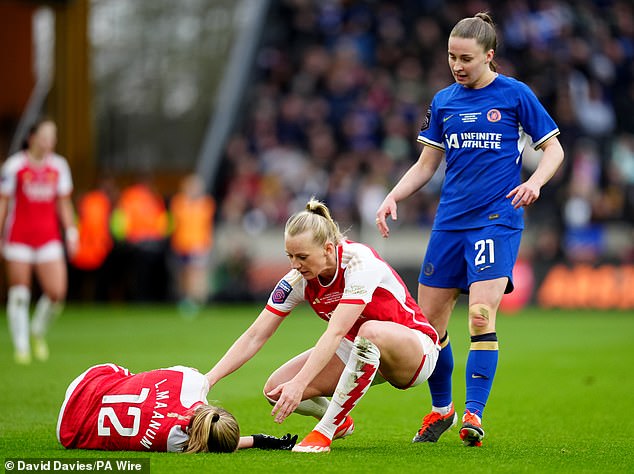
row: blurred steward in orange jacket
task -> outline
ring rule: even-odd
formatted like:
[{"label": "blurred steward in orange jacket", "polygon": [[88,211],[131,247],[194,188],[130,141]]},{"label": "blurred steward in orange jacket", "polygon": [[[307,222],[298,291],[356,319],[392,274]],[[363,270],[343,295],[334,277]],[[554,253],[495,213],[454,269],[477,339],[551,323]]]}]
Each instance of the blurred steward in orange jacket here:
[{"label": "blurred steward in orange jacket", "polygon": [[182,180],[180,190],[172,199],[170,203],[170,212],[173,222],[173,230],[171,238],[171,250],[175,257],[177,289],[180,309],[184,315],[194,315],[202,305],[206,303],[208,296],[208,280],[210,265],[210,256],[213,243],[214,217],[216,209],[216,204],[214,199],[206,193],[204,183],[198,175],[193,174],[187,176]]},{"label": "blurred steward in orange jacket", "polygon": [[143,176],[138,182],[129,186],[122,191],[112,216],[111,227],[114,237],[123,242],[129,257],[126,261],[126,268],[128,280],[128,296],[136,301],[156,301],[165,299],[167,292],[167,275],[165,261],[168,230],[168,216],[163,197],[155,191],[148,176]]},{"label": "blurred steward in orange jacket", "polygon": [[84,194],[79,200],[77,205],[79,238],[77,250],[69,261],[80,270],[95,270],[101,267],[113,246],[113,241],[110,231],[110,221],[112,206],[110,198],[104,189],[94,189]]}]

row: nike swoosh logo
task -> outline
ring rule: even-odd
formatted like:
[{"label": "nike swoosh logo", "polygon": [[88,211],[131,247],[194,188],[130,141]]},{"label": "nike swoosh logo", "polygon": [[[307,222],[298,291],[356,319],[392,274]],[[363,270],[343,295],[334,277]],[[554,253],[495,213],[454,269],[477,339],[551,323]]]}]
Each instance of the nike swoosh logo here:
[{"label": "nike swoosh logo", "polygon": [[452,118],[455,115],[453,114],[451,115],[450,115],[446,117],[443,118],[443,122],[445,122]]},{"label": "nike swoosh logo", "polygon": [[487,378],[481,375],[473,374],[472,375],[471,377],[474,379],[482,379]]}]

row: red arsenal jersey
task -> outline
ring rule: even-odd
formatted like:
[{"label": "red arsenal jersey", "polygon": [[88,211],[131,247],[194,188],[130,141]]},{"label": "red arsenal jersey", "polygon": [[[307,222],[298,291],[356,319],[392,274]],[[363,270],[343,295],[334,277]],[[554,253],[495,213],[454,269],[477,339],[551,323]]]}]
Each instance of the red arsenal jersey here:
[{"label": "red arsenal jersey", "polygon": [[91,367],[73,381],[67,390],[59,415],[57,429],[58,440],[65,448],[146,451],[180,451],[180,444],[188,438],[185,431],[194,408],[202,403],[207,404],[206,398],[209,388],[205,376],[193,369],[180,366],[133,374],[124,368],[113,364],[104,364]]},{"label": "red arsenal jersey", "polygon": [[350,241],[343,241],[337,248],[337,271],[330,283],[322,284],[318,278],[306,281],[297,270],[292,270],[283,277],[271,294],[266,306],[268,310],[280,316],[285,316],[302,301],[307,301],[319,317],[327,321],[339,303],[366,305],[360,317],[345,337],[353,341],[361,325],[367,320],[391,321],[421,331],[429,336],[434,342],[438,342],[438,335],[423,314],[400,277],[373,249],[365,245]]},{"label": "red arsenal jersey", "polygon": [[60,240],[60,234],[57,210],[57,197],[66,196],[72,192],[72,179],[68,164],[64,158],[56,154],[49,154],[40,163],[29,159],[27,153],[20,152],[10,156],[2,166],[0,188],[0,194],[11,198],[9,212],[7,219],[7,241],[13,243],[20,243],[35,247],[39,247],[53,240]]}]

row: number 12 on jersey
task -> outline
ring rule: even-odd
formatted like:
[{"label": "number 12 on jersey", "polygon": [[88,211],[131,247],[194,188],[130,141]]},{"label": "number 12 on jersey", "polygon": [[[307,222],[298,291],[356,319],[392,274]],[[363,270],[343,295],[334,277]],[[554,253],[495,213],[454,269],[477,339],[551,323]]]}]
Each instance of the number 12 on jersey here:
[{"label": "number 12 on jersey", "polygon": [[[140,407],[130,406],[128,409],[127,414],[133,418],[131,427],[124,427],[117,415],[113,407],[109,406],[101,406],[98,417],[98,436],[110,436],[110,427],[104,425],[106,417],[120,436],[132,437],[138,434],[139,430],[141,411]],[[126,395],[105,395],[102,399],[102,404],[139,404],[143,402],[147,399],[150,390],[147,388],[143,388],[140,394],[136,395],[132,394]]]}]

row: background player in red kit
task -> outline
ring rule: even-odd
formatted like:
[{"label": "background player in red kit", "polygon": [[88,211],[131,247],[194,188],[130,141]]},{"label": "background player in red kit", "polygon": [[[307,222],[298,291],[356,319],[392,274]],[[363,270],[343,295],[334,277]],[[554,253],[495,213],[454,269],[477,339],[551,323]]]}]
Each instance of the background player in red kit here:
[{"label": "background player in red kit", "polygon": [[239,448],[291,449],[298,437],[288,434],[281,438],[262,434],[240,437],[239,426],[233,415],[221,408],[207,404],[206,398],[209,388],[206,378],[195,369],[179,366],[132,374],[128,369],[112,364],[103,364],[89,368],[69,385],[59,415],[57,427],[57,438],[65,448],[112,450],[179,452],[193,453],[202,452],[232,452]]},{"label": "background player in red kit", "polygon": [[425,382],[434,369],[438,353],[438,335],[426,319],[396,272],[369,247],[345,239],[324,203],[311,199],[304,210],[294,215],[287,221],[285,229],[285,247],[292,269],[279,282],[259,316],[207,375],[210,386],[237,369],[253,357],[277,329],[286,316],[301,302],[307,301],[319,317],[328,322],[328,326],[313,348],[291,359],[271,375],[264,388],[265,395],[274,407],[272,413],[280,423],[293,412],[318,417],[320,421],[315,428],[293,451],[308,452],[328,452],[333,439],[342,438],[355,430],[349,413],[366,392],[377,373],[397,388],[405,389]]},{"label": "background player in red kit", "polygon": [[[74,211],[71,199],[73,186],[70,170],[66,160],[54,152],[57,139],[57,127],[51,120],[44,120],[35,124],[30,130],[22,150],[8,158],[2,166],[0,188],[0,227],[5,231],[3,251],[8,275],[8,286],[7,315],[17,363],[28,364],[31,360],[30,335],[34,343],[34,355],[41,360],[48,359],[48,348],[44,338],[51,320],[61,311],[67,290],[67,270],[59,222],[63,226],[67,250],[72,255],[76,249],[78,233],[74,225]],[[31,286],[33,273],[37,277],[43,293],[36,305],[31,326],[29,319],[29,309],[31,298]]]}]

